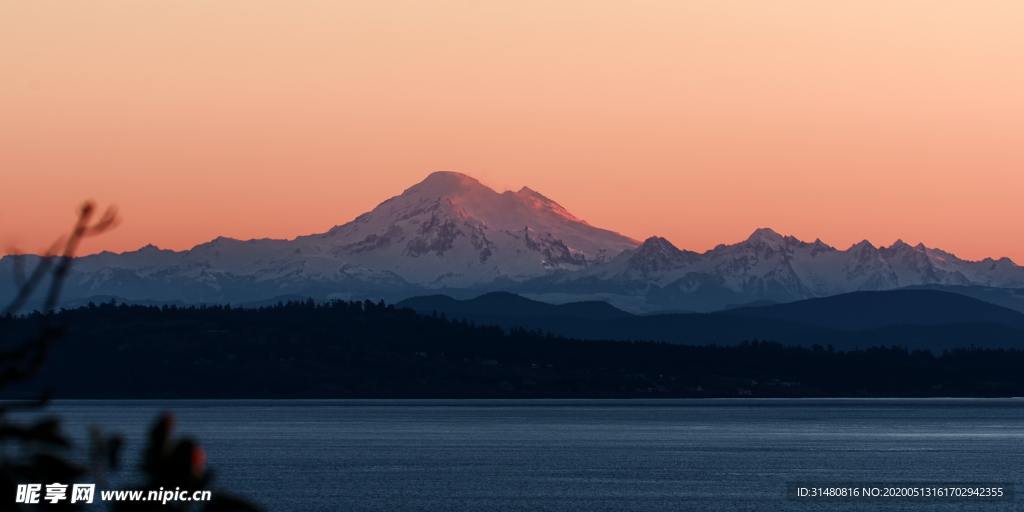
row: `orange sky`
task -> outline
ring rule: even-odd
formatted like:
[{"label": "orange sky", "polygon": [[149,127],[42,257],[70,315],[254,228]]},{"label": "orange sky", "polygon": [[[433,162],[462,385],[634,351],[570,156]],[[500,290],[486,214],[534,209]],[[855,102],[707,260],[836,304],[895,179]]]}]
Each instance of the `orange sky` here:
[{"label": "orange sky", "polygon": [[86,196],[119,206],[125,222],[86,249],[130,250],[148,242],[181,249],[215,237],[294,237],[343,223],[436,170],[464,171],[499,189],[530,185],[586,220],[640,239],[659,233],[683,248],[702,249],[743,238],[758,225],[844,247],[863,238],[885,245],[898,238],[953,250],[965,257],[1009,256],[1024,264],[1024,3],[1020,1],[686,1],[389,1],[139,0],[78,2],[35,0],[0,4],[0,245],[37,251],[70,222],[75,205]]}]

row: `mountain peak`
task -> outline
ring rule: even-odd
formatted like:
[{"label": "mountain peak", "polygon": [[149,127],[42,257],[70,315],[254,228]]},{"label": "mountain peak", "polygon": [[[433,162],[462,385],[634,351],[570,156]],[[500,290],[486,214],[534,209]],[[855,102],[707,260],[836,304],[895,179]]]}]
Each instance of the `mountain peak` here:
[{"label": "mountain peak", "polygon": [[746,240],[747,243],[757,243],[772,246],[776,246],[785,243],[788,238],[784,236],[772,229],[767,227],[762,227],[755,230]]},{"label": "mountain peak", "polygon": [[524,186],[514,193],[506,192],[507,193],[512,194],[521,200],[523,200],[529,203],[536,203],[546,205],[561,207],[558,203],[542,194],[526,186]]},{"label": "mountain peak", "polygon": [[581,219],[577,218],[557,202],[528,187],[524,186],[514,193],[510,192],[504,193],[512,196],[520,203],[533,210],[545,210],[555,214],[567,220],[575,222],[586,223]]},{"label": "mountain peak", "polygon": [[854,251],[861,251],[866,250],[873,251],[877,249],[869,240],[865,239],[851,246],[849,250]]},{"label": "mountain peak", "polygon": [[641,250],[657,250],[662,251],[667,250],[673,252],[679,252],[678,248],[668,240],[659,236],[651,236],[642,243],[640,247]]},{"label": "mountain peak", "polygon": [[761,227],[754,230],[748,239],[753,240],[778,240],[783,238],[783,236],[771,228],[767,227]]},{"label": "mountain peak", "polygon": [[1011,258],[1003,256],[997,259],[996,258],[988,257],[980,261],[989,265],[996,265],[1013,268],[1017,266],[1015,262]]},{"label": "mountain peak", "polygon": [[478,183],[477,179],[467,174],[455,171],[433,171],[424,178],[423,182],[428,182],[434,180],[451,180],[468,181]]},{"label": "mountain peak", "polygon": [[528,187],[500,193],[468,175],[451,171],[430,173],[423,180],[348,223],[334,227],[323,236],[315,235],[309,238],[325,245],[309,248],[366,268],[390,272],[399,278],[415,285],[459,287],[480,284],[496,279],[531,279],[556,271],[573,270],[601,262],[637,245],[633,240],[608,230],[593,227],[572,215],[557,203]]},{"label": "mountain peak", "polygon": [[902,250],[913,249],[913,246],[901,239],[897,239],[888,249],[897,249]]},{"label": "mountain peak", "polygon": [[404,194],[416,193],[430,196],[441,197],[460,194],[473,191],[485,190],[494,193],[491,189],[469,175],[452,171],[437,171],[430,174],[420,182],[407,189]]},{"label": "mountain peak", "polygon": [[693,254],[679,249],[664,237],[653,236],[646,239],[632,254],[629,259],[632,268],[646,274],[676,268],[685,263],[692,260]]}]

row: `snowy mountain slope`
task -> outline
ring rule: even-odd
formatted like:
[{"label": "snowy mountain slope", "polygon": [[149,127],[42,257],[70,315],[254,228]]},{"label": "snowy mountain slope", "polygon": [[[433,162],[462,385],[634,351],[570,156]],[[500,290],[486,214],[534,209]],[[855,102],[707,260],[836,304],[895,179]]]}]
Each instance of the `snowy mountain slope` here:
[{"label": "snowy mountain slope", "polygon": [[[66,299],[79,301],[92,297],[116,297],[136,301],[257,303],[279,297],[352,298],[383,298],[391,300],[440,292],[456,295],[476,295],[490,291],[511,291],[549,302],[604,300],[631,311],[707,311],[756,302],[784,302],[865,290],[884,290],[912,286],[941,286],[967,290],[979,287],[998,289],[1024,288],[1024,269],[1008,259],[968,261],[940,249],[897,242],[887,247],[876,247],[865,240],[842,251],[819,240],[808,243],[763,227],[738,244],[720,245],[704,253],[682,250],[663,238],[653,236],[642,243],[582,221],[554,201],[528,188],[500,193],[463,174],[439,171],[353,220],[322,233],[289,240],[217,238],[184,251],[162,250],[150,245],[129,253],[104,253],[78,258],[66,286]],[[0,275],[11,275],[17,256],[0,258]],[[0,278],[0,300],[13,296],[13,280]]]},{"label": "snowy mountain slope", "polygon": [[521,280],[558,270],[577,270],[608,259],[636,245],[635,241],[613,232],[593,227],[572,215],[555,202],[527,188],[499,193],[468,176],[449,172],[438,172],[349,223],[333,228],[326,233],[296,239],[297,245],[356,265],[387,269],[412,283],[428,287],[471,286],[498,280]]},{"label": "snowy mountain slope", "polygon": [[624,301],[618,294],[645,297],[640,309],[709,311],[743,303],[761,301],[783,302],[865,290],[882,290],[923,285],[989,286],[1008,288],[1024,288],[1024,269],[1005,258],[998,260],[966,261],[942,250],[908,245],[900,240],[888,247],[877,248],[865,240],[845,250],[839,250],[818,240],[808,243],[761,227],[743,242],[720,246],[701,254],[680,250],[664,239],[655,237],[609,262],[571,274],[533,281],[520,291],[539,298],[571,289],[588,298],[602,298],[623,307],[637,309],[636,300]]},{"label": "snowy mountain slope", "polygon": [[[638,242],[614,232],[590,226],[553,201],[528,188],[498,193],[466,175],[439,171],[354,220],[323,233],[286,240],[265,239],[244,241],[221,237],[184,251],[169,251],[150,246],[120,254],[106,252],[77,259],[66,287],[68,299],[96,296],[114,296],[132,300],[154,300],[204,302],[246,302],[284,295],[306,295],[318,297],[377,297],[400,298],[432,289],[480,287],[586,268],[636,246]],[[11,271],[15,257],[0,259],[0,271]],[[10,283],[2,283],[0,293],[6,297],[14,293]]]}]

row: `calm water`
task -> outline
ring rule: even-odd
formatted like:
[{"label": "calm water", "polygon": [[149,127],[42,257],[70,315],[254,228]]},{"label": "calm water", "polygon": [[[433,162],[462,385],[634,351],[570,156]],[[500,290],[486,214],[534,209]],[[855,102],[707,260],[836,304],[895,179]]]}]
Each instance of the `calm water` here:
[{"label": "calm water", "polygon": [[1024,495],[1011,502],[984,504],[806,504],[785,499],[785,483],[806,480],[833,482],[966,481],[1014,482],[1018,494],[1024,494],[1024,400],[828,400],[488,401],[98,401],[64,402],[55,406],[77,438],[83,438],[89,425],[115,426],[129,438],[128,453],[136,453],[149,422],[161,409],[176,412],[181,430],[201,438],[221,485],[254,498],[271,511],[616,511],[934,510],[1021,510]]}]

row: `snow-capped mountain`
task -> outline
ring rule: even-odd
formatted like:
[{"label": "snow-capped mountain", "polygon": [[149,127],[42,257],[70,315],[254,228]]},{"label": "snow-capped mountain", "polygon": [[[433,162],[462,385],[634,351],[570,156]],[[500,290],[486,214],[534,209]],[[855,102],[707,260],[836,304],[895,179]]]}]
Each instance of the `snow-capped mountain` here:
[{"label": "snow-capped mountain", "polygon": [[[133,301],[231,303],[257,303],[283,297],[400,299],[428,293],[477,294],[489,291],[511,291],[553,303],[597,298],[634,311],[686,310],[707,311],[762,301],[781,302],[865,290],[881,290],[912,286],[936,286],[1024,288],[1024,269],[1008,259],[967,261],[941,250],[899,241],[888,247],[876,247],[865,240],[843,251],[817,240],[808,243],[763,227],[741,242],[699,253],[680,249],[664,238],[652,237],[641,243],[622,235],[587,224],[550,199],[526,187],[498,193],[463,173],[438,172],[353,220],[324,232],[288,240],[238,240],[221,237],[184,251],[163,250],[150,245],[129,253],[102,253],[77,259],[65,288],[70,302],[110,297]],[[13,280],[0,279],[0,300],[14,295]],[[0,272],[10,276],[17,257],[8,256],[0,260]]]},{"label": "snow-capped mountain", "polygon": [[414,284],[429,287],[461,287],[478,285],[497,280],[517,281],[559,270],[578,270],[606,260],[637,245],[636,241],[608,230],[596,228],[577,218],[557,203],[528,188],[498,193],[466,175],[450,172],[438,172],[351,222],[331,229],[327,233],[300,238],[294,242],[315,254],[324,254],[358,266],[385,269]]},{"label": "snow-capped mountain", "polygon": [[702,254],[680,250],[663,238],[653,237],[609,262],[571,274],[532,282],[527,290],[537,297],[559,298],[568,291],[590,298],[602,298],[625,307],[643,310],[673,309],[707,311],[741,304],[768,301],[783,302],[864,290],[881,290],[923,285],[980,286],[1015,288],[1024,287],[1024,269],[1006,258],[998,260],[967,261],[947,252],[922,245],[911,246],[899,240],[889,247],[877,248],[867,241],[860,242],[843,251],[817,240],[809,243],[762,227],[744,241],[730,245],[720,245]]},{"label": "snow-capped mountain", "polygon": [[[496,192],[471,177],[453,172],[438,172],[354,220],[321,233],[288,240],[238,240],[221,237],[186,251],[167,251],[149,245],[136,251],[117,254],[107,252],[77,259],[66,287],[66,298],[110,296],[133,300],[201,302],[249,302],[290,295],[322,297],[376,297],[399,298],[430,289],[477,288],[535,278],[555,272],[577,271],[601,263],[639,244],[628,237],[589,225],[552,200],[526,187],[516,191]],[[11,283],[1,284],[0,294],[12,294]],[[0,266],[13,266],[14,257],[6,257]]]}]

